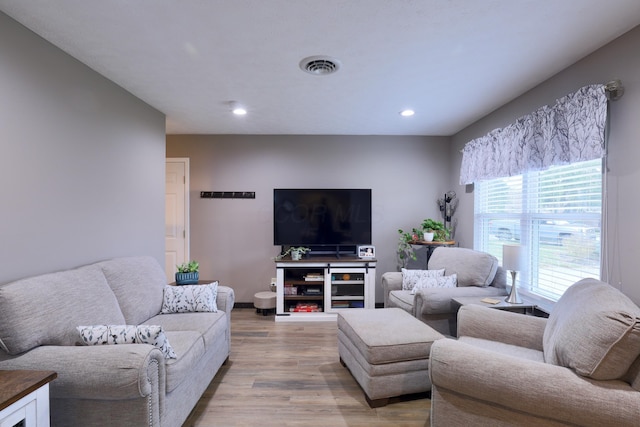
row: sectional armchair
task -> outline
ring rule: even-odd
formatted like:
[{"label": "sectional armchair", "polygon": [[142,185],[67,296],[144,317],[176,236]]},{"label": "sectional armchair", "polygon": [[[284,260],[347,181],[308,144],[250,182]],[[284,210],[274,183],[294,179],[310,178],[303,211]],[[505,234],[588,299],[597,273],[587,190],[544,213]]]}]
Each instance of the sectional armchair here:
[{"label": "sectional armchair", "polygon": [[432,384],[431,409],[431,426],[593,426],[637,427],[640,422],[640,308],[619,291],[606,283],[593,279],[584,279],[569,288],[555,306],[548,319],[472,305],[462,306],[459,312],[459,336],[457,340],[435,340],[431,347],[429,373]]},{"label": "sectional armchair", "polygon": [[450,247],[439,247],[434,250],[428,262],[428,270],[444,270],[444,276],[457,275],[457,284],[453,287],[426,287],[413,291],[406,286],[406,280],[403,281],[403,272],[388,272],[383,274],[382,281],[385,307],[397,307],[406,311],[444,335],[456,336],[457,330],[456,314],[458,307],[452,303],[452,298],[468,296],[490,297],[507,295],[506,286],[506,274],[495,257],[487,253],[466,248]]}]

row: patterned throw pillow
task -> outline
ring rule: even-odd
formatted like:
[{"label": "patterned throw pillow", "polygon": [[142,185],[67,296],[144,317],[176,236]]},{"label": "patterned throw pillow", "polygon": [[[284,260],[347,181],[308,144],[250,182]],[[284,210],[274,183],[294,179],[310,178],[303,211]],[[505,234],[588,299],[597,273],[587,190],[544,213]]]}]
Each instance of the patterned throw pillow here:
[{"label": "patterned throw pillow", "polygon": [[161,350],[165,357],[173,359],[177,357],[166,336],[161,326],[155,325],[93,325],[89,326],[79,326],[76,328],[80,334],[82,341],[85,345],[133,344],[149,344],[154,346]]},{"label": "patterned throw pillow", "polygon": [[425,278],[429,278],[438,277],[444,276],[445,269],[435,270],[414,270],[402,268],[402,290],[412,290],[418,282]]},{"label": "patterned throw pillow", "polygon": [[453,288],[457,287],[457,274],[451,274],[453,275],[439,277],[425,278],[419,281],[414,287],[411,291],[411,294],[415,294],[417,289],[428,288]]},{"label": "patterned throw pillow", "polygon": [[164,295],[161,313],[165,314],[172,313],[199,312],[217,312],[217,294],[218,282],[216,281],[206,285],[192,285],[170,286],[165,286],[164,291]]}]

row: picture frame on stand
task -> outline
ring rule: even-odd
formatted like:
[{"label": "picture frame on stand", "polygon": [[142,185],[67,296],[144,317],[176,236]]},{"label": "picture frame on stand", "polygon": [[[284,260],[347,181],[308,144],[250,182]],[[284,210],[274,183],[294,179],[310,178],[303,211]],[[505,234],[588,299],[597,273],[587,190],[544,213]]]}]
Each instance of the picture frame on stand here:
[{"label": "picture frame on stand", "polygon": [[358,246],[358,257],[360,258],[367,259],[371,259],[375,258],[375,246],[369,245],[364,245],[362,246]]}]

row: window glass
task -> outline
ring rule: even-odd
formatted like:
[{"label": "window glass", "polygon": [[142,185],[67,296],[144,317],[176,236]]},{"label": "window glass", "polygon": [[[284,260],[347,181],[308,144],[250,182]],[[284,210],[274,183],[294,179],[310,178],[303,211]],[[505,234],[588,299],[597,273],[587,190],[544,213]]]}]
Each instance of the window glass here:
[{"label": "window glass", "polygon": [[518,272],[518,283],[521,288],[556,301],[570,285],[585,277],[600,278],[602,190],[602,160],[598,159],[564,166],[558,166],[539,172],[529,172],[522,175],[479,182],[475,184],[474,243],[475,248],[492,254],[502,260],[502,245],[519,243],[524,247],[527,255],[523,271]]}]

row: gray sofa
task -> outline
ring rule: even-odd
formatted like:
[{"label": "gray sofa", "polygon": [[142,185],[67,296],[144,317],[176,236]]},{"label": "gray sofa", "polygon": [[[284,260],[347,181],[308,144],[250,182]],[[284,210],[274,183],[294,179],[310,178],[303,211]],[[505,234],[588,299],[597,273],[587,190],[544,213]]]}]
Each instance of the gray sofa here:
[{"label": "gray sofa", "polygon": [[603,282],[592,279],[585,279],[571,286],[556,304],[548,319],[518,314],[475,305],[463,306],[459,312],[459,336],[457,340],[437,340],[432,344],[429,371],[432,383],[431,426],[595,426],[636,427],[640,422],[640,309],[618,290]]},{"label": "gray sofa", "polygon": [[499,264],[495,257],[487,253],[466,248],[450,247],[439,247],[434,250],[428,262],[428,270],[445,270],[445,275],[457,274],[457,288],[428,288],[416,290],[415,296],[410,290],[403,290],[403,277],[402,272],[388,272],[383,274],[382,283],[384,298],[384,307],[400,307],[444,335],[456,336],[457,331],[456,320],[457,306],[451,302],[452,298],[471,296],[487,297],[507,295],[506,286],[506,273]]},{"label": "gray sofa", "polygon": [[[52,426],[179,426],[184,422],[215,375],[228,358],[230,350],[230,313],[234,304],[234,292],[230,287],[218,286],[217,301],[218,311],[161,314],[166,277],[163,268],[152,257],[128,257],[114,259],[74,269],[23,279],[0,286],[0,369],[31,369],[56,371],[58,376],[50,388]],[[149,344],[81,345],[76,326],[101,324],[114,325],[160,325],[177,356],[174,360],[166,358],[159,348]]]}]

